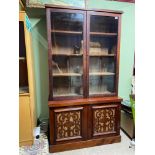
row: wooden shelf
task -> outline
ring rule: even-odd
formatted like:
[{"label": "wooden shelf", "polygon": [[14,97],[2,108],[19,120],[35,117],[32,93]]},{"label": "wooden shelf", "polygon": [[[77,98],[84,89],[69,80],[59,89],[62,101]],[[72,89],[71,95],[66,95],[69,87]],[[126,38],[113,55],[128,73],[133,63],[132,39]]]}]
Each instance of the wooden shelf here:
[{"label": "wooden shelf", "polygon": [[115,75],[115,73],[109,72],[93,72],[88,74],[91,76],[97,76],[100,75],[98,76],[107,75],[105,76],[110,75]]},{"label": "wooden shelf", "polygon": [[100,56],[98,57],[102,56],[107,57],[113,57],[117,55],[113,54],[108,54],[96,53],[90,53],[89,56]]},{"label": "wooden shelf", "polygon": [[83,56],[83,54],[71,54],[67,53],[69,54],[63,53],[52,53],[53,56]]},{"label": "wooden shelf", "polygon": [[111,33],[99,32],[90,32],[90,35],[96,35],[109,36],[117,36],[117,33]]},{"label": "wooden shelf", "polygon": [[57,33],[70,34],[82,34],[82,31],[72,31],[58,30],[51,30],[52,33]]},{"label": "wooden shelf", "polygon": [[19,57],[19,60],[26,60],[26,57]]},{"label": "wooden shelf", "polygon": [[114,94],[109,91],[101,91],[99,92],[90,92],[89,95],[97,95],[95,94],[99,95],[112,94]]},{"label": "wooden shelf", "polygon": [[82,74],[78,73],[53,73],[53,76],[56,77],[61,77],[74,76],[82,76]]},{"label": "wooden shelf", "polygon": [[61,97],[74,96],[82,96],[79,94],[73,93],[70,93],[66,94],[53,94],[54,97]]}]

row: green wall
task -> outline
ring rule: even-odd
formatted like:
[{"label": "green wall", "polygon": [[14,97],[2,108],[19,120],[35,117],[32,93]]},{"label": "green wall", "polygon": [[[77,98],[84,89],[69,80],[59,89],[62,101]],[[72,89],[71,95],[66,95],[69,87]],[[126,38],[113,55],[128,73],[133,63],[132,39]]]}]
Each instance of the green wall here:
[{"label": "green wall", "polygon": [[[128,99],[131,91],[131,83],[132,71],[134,59],[135,38],[134,33],[134,13],[135,5],[131,3],[114,2],[110,2],[102,0],[98,0],[96,3],[96,0],[90,0],[88,6],[90,8],[108,9],[113,10],[119,10],[124,12],[122,16],[122,22],[121,39],[120,60],[120,66],[119,87],[119,96],[123,98],[124,99]],[[48,59],[47,44],[46,23],[45,10],[40,10],[42,11],[32,9],[28,10],[27,9],[28,15],[32,24],[32,40],[35,63],[35,70],[36,84],[37,106],[37,111],[38,117],[45,118],[49,117],[48,116]],[[35,13],[37,16],[39,17],[35,17]],[[38,15],[40,12],[40,16]]]},{"label": "green wall", "polygon": [[44,17],[40,18],[30,18],[32,26],[32,43],[34,55],[34,64],[36,79],[36,87],[37,105],[37,116],[43,118],[47,118],[48,116],[48,105],[47,107],[48,101],[48,57],[47,42],[46,23],[46,21]]}]

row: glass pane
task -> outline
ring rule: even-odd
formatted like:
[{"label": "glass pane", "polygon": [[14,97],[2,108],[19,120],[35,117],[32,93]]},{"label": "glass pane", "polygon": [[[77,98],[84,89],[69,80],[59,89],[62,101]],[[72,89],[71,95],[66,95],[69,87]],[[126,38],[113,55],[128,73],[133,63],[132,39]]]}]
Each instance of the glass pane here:
[{"label": "glass pane", "polygon": [[117,33],[118,31],[118,17],[101,16],[92,15],[91,14],[91,18],[90,18],[92,25],[91,23],[90,31],[93,32],[102,32],[113,33]]},{"label": "glass pane", "polygon": [[75,13],[66,13],[55,12],[51,13],[51,25],[52,49],[51,48],[52,53],[52,57],[53,79],[53,97],[58,97],[65,96],[63,97],[72,96],[83,96],[83,89],[82,85],[83,77],[83,14]]},{"label": "glass pane", "polygon": [[118,20],[116,17],[96,16],[92,15],[90,19],[90,32],[89,53],[89,95],[104,95],[111,94],[115,92],[115,64],[117,48],[117,24]]}]

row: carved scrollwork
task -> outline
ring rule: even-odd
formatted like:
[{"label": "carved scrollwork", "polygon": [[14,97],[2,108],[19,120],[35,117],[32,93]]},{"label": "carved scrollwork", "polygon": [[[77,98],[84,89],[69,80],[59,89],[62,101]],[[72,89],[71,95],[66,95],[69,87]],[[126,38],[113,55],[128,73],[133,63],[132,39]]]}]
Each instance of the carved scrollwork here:
[{"label": "carved scrollwork", "polygon": [[81,118],[79,117],[81,117],[80,113],[82,112],[78,111],[68,111],[66,112],[61,112],[56,114],[56,135],[57,139],[67,138],[72,137],[80,136],[81,134],[81,120],[80,122]]},{"label": "carved scrollwork", "polygon": [[101,108],[103,109],[98,109],[94,110],[93,122],[94,130],[94,134],[104,133],[109,132],[111,132],[115,130],[115,117],[116,109],[114,108]]}]

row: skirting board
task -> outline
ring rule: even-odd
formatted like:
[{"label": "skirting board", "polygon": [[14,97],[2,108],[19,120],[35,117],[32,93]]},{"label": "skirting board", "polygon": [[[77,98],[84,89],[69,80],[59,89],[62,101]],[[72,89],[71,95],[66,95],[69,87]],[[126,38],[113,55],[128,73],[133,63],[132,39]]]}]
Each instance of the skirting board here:
[{"label": "skirting board", "polygon": [[121,142],[121,137],[120,135],[118,136],[108,137],[104,138],[89,140],[85,141],[81,141],[72,143],[59,144],[55,145],[50,145],[49,148],[50,153],[59,152],[63,151],[72,150],[84,148],[96,146],[107,144],[109,144]]},{"label": "skirting board", "polygon": [[29,140],[21,141],[19,143],[20,148],[22,146],[29,146],[33,145],[33,139]]}]

